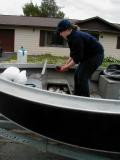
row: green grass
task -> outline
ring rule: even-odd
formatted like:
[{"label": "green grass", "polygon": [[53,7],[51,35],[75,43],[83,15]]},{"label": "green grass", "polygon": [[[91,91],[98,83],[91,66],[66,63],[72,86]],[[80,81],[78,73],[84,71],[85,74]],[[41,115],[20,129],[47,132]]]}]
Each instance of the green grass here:
[{"label": "green grass", "polygon": [[[50,54],[47,54],[43,55],[34,55],[36,56],[32,55],[28,55],[27,60],[28,63],[38,63],[39,64],[44,63],[44,62],[47,58],[47,63],[50,64],[64,64],[65,62],[68,58],[67,56],[54,56]],[[17,59],[16,55],[12,55],[14,56],[10,56],[12,57],[10,58],[5,62],[12,63],[16,62]]]},{"label": "green grass", "polygon": [[120,64],[120,59],[117,59],[113,57],[108,56],[110,57],[105,57],[103,63],[102,62],[102,67],[106,67],[111,64]]},{"label": "green grass", "polygon": [[[37,63],[39,64],[44,63],[44,62],[47,58],[47,63],[50,64],[64,64],[65,62],[68,58],[67,56],[54,56],[50,54],[46,54],[42,55],[34,55],[36,56],[32,55],[28,55],[27,60],[28,63]],[[114,63],[115,64],[120,64],[120,59],[116,59],[113,57],[105,57],[103,62],[101,66],[103,67],[107,67],[109,65]],[[9,63],[13,63],[16,62],[17,58],[16,55],[14,55],[7,61],[5,62]]]},{"label": "green grass", "polygon": [[43,62],[47,59],[48,62],[46,63],[51,64],[64,64],[65,62],[68,58],[69,57],[63,56],[65,57],[59,56],[54,56],[50,54],[48,54],[44,55],[32,56],[30,54],[28,57],[28,63],[45,63]]}]

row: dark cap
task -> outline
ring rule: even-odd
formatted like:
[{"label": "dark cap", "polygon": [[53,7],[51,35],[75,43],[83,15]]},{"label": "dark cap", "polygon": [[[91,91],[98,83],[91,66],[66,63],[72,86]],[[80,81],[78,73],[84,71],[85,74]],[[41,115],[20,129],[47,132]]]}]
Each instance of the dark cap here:
[{"label": "dark cap", "polygon": [[71,28],[72,27],[72,23],[67,19],[63,19],[65,20],[61,20],[58,24],[57,29],[57,34],[59,34],[61,32]]}]

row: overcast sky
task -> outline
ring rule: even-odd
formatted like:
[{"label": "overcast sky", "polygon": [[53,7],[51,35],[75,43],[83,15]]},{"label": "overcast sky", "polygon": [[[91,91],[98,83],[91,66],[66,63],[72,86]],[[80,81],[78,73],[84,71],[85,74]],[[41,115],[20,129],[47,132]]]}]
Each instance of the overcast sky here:
[{"label": "overcast sky", "polygon": [[[96,16],[98,16],[110,22],[117,23],[119,23],[120,25],[120,0],[55,0],[56,4],[61,7],[61,9],[65,14],[67,18],[83,20],[84,19],[90,18]],[[30,3],[30,0],[0,0],[0,14],[9,15],[23,15],[22,7],[26,4],[24,3]],[[41,3],[41,0],[31,0],[33,3],[38,5],[39,7]]]}]

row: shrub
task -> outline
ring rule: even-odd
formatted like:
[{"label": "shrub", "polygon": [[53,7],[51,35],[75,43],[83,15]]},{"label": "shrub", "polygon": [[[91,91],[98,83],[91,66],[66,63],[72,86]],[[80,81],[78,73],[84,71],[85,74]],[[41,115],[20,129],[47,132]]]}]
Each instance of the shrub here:
[{"label": "shrub", "polygon": [[105,57],[103,62],[102,65],[103,67],[107,67],[109,65],[114,63],[115,64],[120,64],[120,59],[117,59],[113,57],[109,56],[107,57]]}]

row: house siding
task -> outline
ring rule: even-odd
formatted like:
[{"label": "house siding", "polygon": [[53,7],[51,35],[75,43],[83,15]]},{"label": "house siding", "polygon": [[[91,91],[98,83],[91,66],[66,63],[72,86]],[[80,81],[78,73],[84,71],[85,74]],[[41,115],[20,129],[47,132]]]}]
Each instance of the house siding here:
[{"label": "house siding", "polygon": [[117,35],[115,34],[111,34],[113,33],[109,34],[111,33],[102,33],[104,34],[100,34],[99,40],[103,46],[105,51],[105,57],[111,56],[112,57],[116,58],[120,58],[120,49],[117,49]]},{"label": "house siding", "polygon": [[15,33],[15,52],[17,52],[20,47],[23,46],[28,52],[28,54],[37,54],[39,47],[39,31],[38,29],[28,28],[16,28]]},{"label": "house siding", "polygon": [[[69,56],[69,48],[55,47],[42,47],[39,45],[40,41],[40,29],[26,28],[16,28],[15,33],[15,51],[16,53],[21,46],[22,46],[27,50],[29,55],[36,55],[47,54],[51,54],[59,56]],[[111,57],[120,58],[120,49],[118,49],[116,48],[117,42],[117,34],[109,33],[101,33],[99,37],[99,40],[100,42],[103,46],[105,51],[105,55],[106,57],[111,56]]]},{"label": "house siding", "polygon": [[63,56],[68,56],[69,54],[69,50],[68,48],[50,47],[41,47],[39,46],[40,36],[40,29],[24,28],[16,28],[15,33],[15,51],[16,53],[21,46],[22,46],[27,50],[29,55],[33,55],[48,54],[52,54],[60,56],[60,55]]}]

